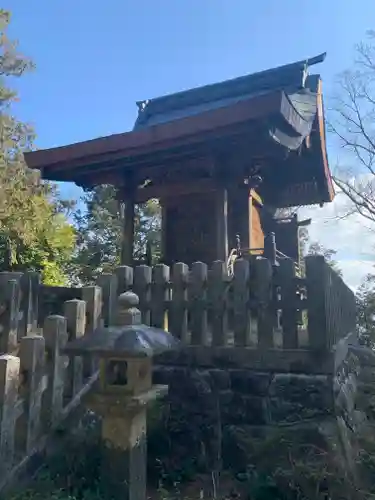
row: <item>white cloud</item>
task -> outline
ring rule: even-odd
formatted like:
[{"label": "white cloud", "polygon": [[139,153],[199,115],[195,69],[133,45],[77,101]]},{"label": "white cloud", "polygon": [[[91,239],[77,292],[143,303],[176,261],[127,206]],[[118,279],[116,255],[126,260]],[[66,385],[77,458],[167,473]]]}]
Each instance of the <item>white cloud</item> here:
[{"label": "white cloud", "polygon": [[345,212],[345,207],[347,202],[343,195],[338,194],[333,202],[328,204],[321,208],[317,207],[305,207],[300,210],[300,218],[312,217],[312,221],[309,231],[311,240],[318,242],[327,248],[333,249],[337,251],[336,258],[343,272],[345,281],[353,288],[357,288],[366,274],[375,272],[375,227],[372,231],[367,227],[369,226],[363,218],[356,214],[346,218],[340,218]]}]

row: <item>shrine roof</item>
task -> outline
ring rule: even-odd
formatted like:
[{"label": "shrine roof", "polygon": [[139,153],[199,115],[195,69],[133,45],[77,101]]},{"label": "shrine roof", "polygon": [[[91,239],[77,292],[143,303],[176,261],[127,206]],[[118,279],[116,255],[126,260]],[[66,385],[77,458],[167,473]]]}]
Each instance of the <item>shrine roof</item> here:
[{"label": "shrine roof", "polygon": [[[296,168],[292,167],[292,162],[274,162],[285,166],[276,173],[284,176],[289,170],[289,178],[296,178],[301,185],[305,183],[316,184],[310,195],[303,197],[301,205],[331,201],[334,195],[332,180],[329,170],[325,142],[324,117],[320,78],[317,74],[309,75],[309,67],[324,61],[325,53],[316,57],[227,81],[156,98],[138,103],[139,113],[133,131],[102,137],[79,143],[43,150],[25,153],[27,166],[41,170],[43,178],[54,181],[71,181],[87,188],[101,183],[126,184],[128,173],[131,177],[135,172],[141,177],[142,172],[147,169],[163,168],[172,163],[178,164],[184,155],[188,158],[201,155],[207,150],[205,144],[222,144],[235,135],[248,147],[248,152],[256,157],[270,152],[283,160],[289,152],[295,152]],[[297,197],[290,196],[290,203],[298,201]],[[254,139],[257,132],[261,135],[261,141]],[[311,164],[307,168],[305,160]]]},{"label": "shrine roof", "polygon": [[316,94],[320,75],[308,75],[309,67],[324,61],[326,54],[324,53],[313,58],[304,60],[229,80],[192,89],[152,99],[137,102],[139,110],[134,130],[140,129],[184,118],[215,109],[232,105],[262,95],[279,90],[284,91],[289,97],[293,105],[303,118],[308,120],[315,116],[316,110]]}]

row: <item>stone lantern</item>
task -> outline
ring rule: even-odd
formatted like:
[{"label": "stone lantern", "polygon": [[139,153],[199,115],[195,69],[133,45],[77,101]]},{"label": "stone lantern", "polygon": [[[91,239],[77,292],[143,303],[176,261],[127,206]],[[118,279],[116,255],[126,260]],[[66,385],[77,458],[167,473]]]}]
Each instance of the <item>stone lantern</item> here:
[{"label": "stone lantern", "polygon": [[107,328],[99,328],[91,334],[68,343],[65,351],[71,355],[93,355],[99,359],[99,378],[97,384],[86,400],[87,406],[102,417],[102,438],[103,444],[102,477],[110,497],[115,499],[146,500],[146,465],[147,461],[146,440],[146,417],[147,405],[168,392],[168,386],[152,385],[152,359],[155,355],[178,348],[180,343],[171,334],[160,329],[141,324],[141,313],[137,307],[139,302],[138,296],[130,291],[119,295],[116,324]]}]

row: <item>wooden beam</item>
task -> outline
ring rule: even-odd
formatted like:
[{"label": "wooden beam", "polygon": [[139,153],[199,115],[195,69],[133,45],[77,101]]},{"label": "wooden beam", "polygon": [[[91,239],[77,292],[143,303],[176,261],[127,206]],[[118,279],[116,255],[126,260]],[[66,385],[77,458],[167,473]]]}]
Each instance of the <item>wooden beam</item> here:
[{"label": "wooden beam", "polygon": [[53,180],[57,171],[69,169],[73,176],[70,180],[75,182],[79,168],[98,161],[110,160],[137,157],[149,153],[153,154],[157,151],[161,151],[184,144],[202,143],[206,135],[217,137],[221,137],[236,128],[243,126],[248,127],[249,122],[280,110],[283,94],[279,91],[275,91],[230,106],[207,111],[200,114],[135,131],[103,137],[67,146],[25,153],[26,162],[29,168],[44,169],[45,178]]},{"label": "wooden beam", "polygon": [[327,150],[326,141],[325,124],[322,91],[322,82],[320,78],[318,83],[317,102],[317,110],[318,124],[320,143],[322,157],[324,169],[325,180],[327,185],[328,191],[328,201],[333,201],[335,194],[334,186],[328,162]]},{"label": "wooden beam", "polygon": [[151,199],[176,198],[185,195],[210,192],[217,190],[217,185],[210,179],[201,179],[194,182],[187,182],[179,184],[152,185],[148,187],[138,188],[135,197],[136,203],[143,203]]},{"label": "wooden beam", "polygon": [[215,199],[216,203],[216,208],[215,212],[216,220],[216,259],[226,262],[228,257],[228,223],[227,219],[228,215],[228,208],[227,189],[222,188],[217,191]]}]

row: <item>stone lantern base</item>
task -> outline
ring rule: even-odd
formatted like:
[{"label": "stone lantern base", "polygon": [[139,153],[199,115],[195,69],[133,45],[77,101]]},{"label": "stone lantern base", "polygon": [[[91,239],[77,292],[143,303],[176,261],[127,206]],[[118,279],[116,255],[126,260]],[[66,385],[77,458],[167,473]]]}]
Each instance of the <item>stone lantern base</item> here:
[{"label": "stone lantern base", "polygon": [[108,498],[130,500],[145,500],[147,480],[146,474],[147,460],[147,405],[166,395],[168,391],[168,386],[160,385],[154,385],[151,389],[140,394],[131,396],[120,393],[91,393],[84,403],[92,410],[102,417],[102,479]]}]

